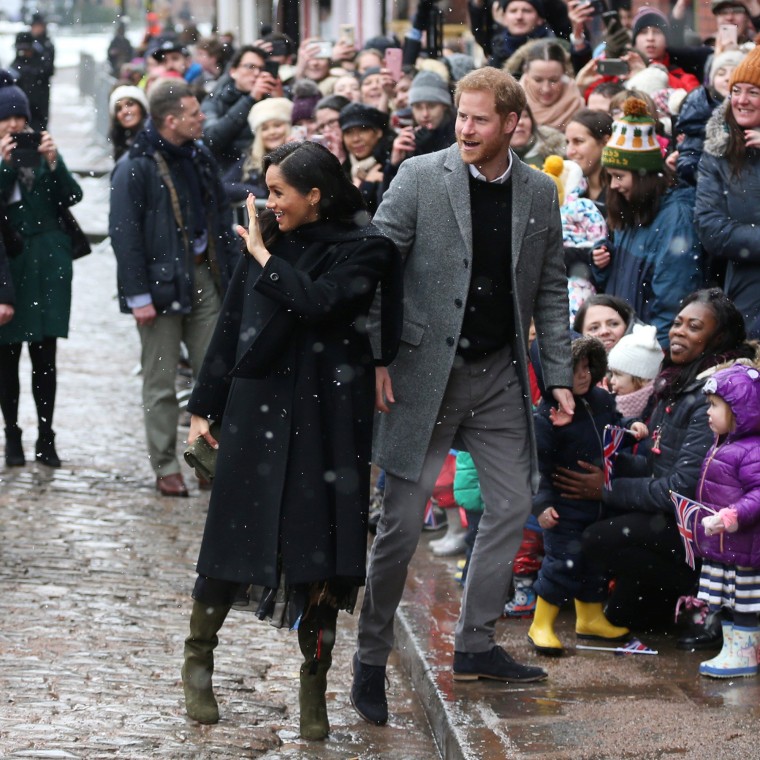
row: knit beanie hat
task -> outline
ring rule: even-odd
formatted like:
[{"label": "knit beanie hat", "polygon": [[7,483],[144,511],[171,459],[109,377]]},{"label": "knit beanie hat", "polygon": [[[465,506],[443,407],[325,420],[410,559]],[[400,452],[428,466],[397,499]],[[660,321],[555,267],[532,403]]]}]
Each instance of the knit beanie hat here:
[{"label": "knit beanie hat", "polygon": [[629,98],[623,104],[624,114],[620,119],[613,122],[612,136],[603,150],[602,157],[602,166],[632,171],[657,172],[663,170],[664,162],[659,143],[656,137],[654,119],[648,114],[646,105],[641,99]]},{"label": "knit beanie hat", "polygon": [[445,105],[452,106],[451,94],[447,85],[438,75],[431,71],[421,71],[413,79],[409,92],[409,105],[425,102],[434,103],[441,103]]},{"label": "knit beanie hat", "polygon": [[669,23],[668,19],[663,12],[656,8],[647,6],[641,8],[633,19],[632,40],[635,41],[638,34],[648,27],[655,27],[661,30],[667,36],[669,32]]},{"label": "knit beanie hat", "polygon": [[342,130],[345,131],[353,127],[362,127],[375,129],[386,130],[388,122],[387,115],[375,108],[358,102],[352,102],[341,110],[339,117],[339,123]]},{"label": "knit beanie hat", "polygon": [[643,379],[653,379],[658,374],[664,353],[656,337],[656,327],[652,325],[634,324],[631,333],[624,335],[610,351],[608,357],[608,365],[610,370],[615,370]]},{"label": "knit beanie hat", "polygon": [[4,120],[15,115],[23,116],[29,121],[31,117],[29,102],[27,96],[16,84],[17,83],[9,71],[0,69],[0,121]]},{"label": "knit beanie hat", "polygon": [[317,85],[311,80],[303,79],[295,82],[293,86],[293,108],[291,118],[293,123],[297,123],[302,120],[308,120],[313,118],[315,107],[317,103],[323,96]]},{"label": "knit beanie hat", "polygon": [[476,68],[474,58],[469,55],[461,53],[452,53],[445,57],[445,60],[448,65],[451,72],[451,79],[455,82],[457,82],[470,72]]},{"label": "knit beanie hat", "polygon": [[255,133],[260,126],[269,121],[275,121],[291,123],[292,114],[294,110],[294,104],[289,99],[281,97],[263,99],[255,104],[249,112],[248,119],[251,130]]},{"label": "knit beanie hat", "polygon": [[746,4],[741,0],[711,0],[711,10],[714,15],[717,15],[718,11],[722,8],[726,6],[734,7],[735,6],[742,6],[746,9]]},{"label": "knit beanie hat", "polygon": [[115,88],[109,97],[109,113],[112,117],[115,116],[115,107],[119,100],[126,99],[130,99],[141,104],[146,115],[148,114],[148,101],[144,90],[136,86],[128,85],[123,85]]},{"label": "knit beanie hat", "polygon": [[624,82],[624,87],[629,90],[637,90],[652,96],[655,92],[660,91],[668,87],[669,83],[669,74],[667,68],[660,64],[652,64],[639,71]]},{"label": "knit beanie hat", "polygon": [[746,83],[760,87],[760,46],[756,46],[747,55],[744,59],[735,69],[729,81],[729,89],[738,83]]},{"label": "knit beanie hat", "polygon": [[709,76],[708,80],[711,85],[715,76],[719,69],[723,67],[738,67],[745,58],[747,54],[740,50],[728,50],[713,57],[709,70]]},{"label": "knit beanie hat", "polygon": [[[541,18],[545,18],[545,9],[544,5],[543,0],[522,0],[532,6]],[[504,11],[513,0],[501,0],[500,5]]]}]

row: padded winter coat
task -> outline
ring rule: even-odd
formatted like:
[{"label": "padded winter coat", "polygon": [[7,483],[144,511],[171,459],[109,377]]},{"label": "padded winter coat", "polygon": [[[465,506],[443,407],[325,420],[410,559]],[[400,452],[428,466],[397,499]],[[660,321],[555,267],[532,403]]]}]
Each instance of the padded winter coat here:
[{"label": "padded winter coat", "polygon": [[717,373],[707,381],[705,389],[718,394],[732,407],[736,421],[736,430],[717,440],[711,448],[703,464],[695,500],[716,510],[726,507],[737,509],[738,532],[707,536],[700,521],[707,513],[700,510],[695,519],[695,542],[697,551],[702,557],[727,564],[760,568],[760,373],[757,368],[739,366]]},{"label": "padded winter coat", "polygon": [[744,316],[748,337],[755,339],[760,338],[760,202],[760,151],[749,149],[746,163],[737,177],[725,156],[729,139],[725,127],[725,104],[714,112],[708,124],[703,156],[700,163],[694,219],[700,240],[709,255],[727,262],[724,290]]}]

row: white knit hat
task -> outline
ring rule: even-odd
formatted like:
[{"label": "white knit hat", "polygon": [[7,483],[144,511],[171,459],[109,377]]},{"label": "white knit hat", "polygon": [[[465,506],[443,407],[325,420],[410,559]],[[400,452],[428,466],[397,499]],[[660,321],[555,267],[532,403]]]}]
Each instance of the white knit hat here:
[{"label": "white knit hat", "polygon": [[109,115],[115,116],[115,108],[118,101],[124,99],[130,99],[141,104],[147,116],[149,110],[147,97],[144,90],[138,87],[130,85],[122,85],[115,88],[109,96]]},{"label": "white knit hat", "polygon": [[662,349],[656,338],[656,326],[634,324],[632,332],[623,336],[620,340],[610,351],[608,357],[608,369],[626,373],[632,376],[648,380],[654,378],[658,373],[664,354]]},{"label": "white knit hat", "polygon": [[281,97],[263,99],[256,103],[251,109],[249,113],[248,119],[251,130],[255,133],[259,126],[268,121],[291,122],[293,107],[293,102],[287,98]]}]

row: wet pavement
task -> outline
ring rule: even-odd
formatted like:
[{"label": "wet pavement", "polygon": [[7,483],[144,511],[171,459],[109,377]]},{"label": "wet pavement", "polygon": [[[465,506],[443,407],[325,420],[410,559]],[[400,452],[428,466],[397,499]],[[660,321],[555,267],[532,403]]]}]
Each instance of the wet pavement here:
[{"label": "wet pavement", "polygon": [[[300,659],[295,635],[274,629],[244,613],[232,613],[222,630],[214,680],[223,718],[217,726],[198,726],[184,716],[179,669],[189,610],[189,595],[207,500],[193,484],[189,500],[157,497],[145,453],[139,379],[133,374],[139,346],[132,320],[118,313],[113,255],[106,240],[76,264],[71,336],[59,344],[59,396],[55,426],[63,467],[57,471],[33,464],[0,472],[0,758],[340,758],[428,760],[441,756],[453,759],[526,758],[612,760],[619,758],[759,758],[760,680],[711,681],[696,674],[704,654],[676,651],[673,636],[640,636],[659,656],[639,656],[575,651],[572,613],[562,612],[557,631],[569,650],[563,659],[538,659],[526,641],[529,620],[500,621],[499,640],[519,660],[542,664],[551,674],[547,682],[519,687],[488,683],[454,683],[450,670],[454,629],[461,592],[453,577],[455,560],[435,558],[427,549],[427,533],[413,563],[397,624],[398,650],[389,667],[391,723],[385,727],[372,727],[360,720],[348,702],[355,618],[341,613],[334,665],[329,677],[328,704],[333,730],[327,742],[304,742],[298,738],[297,684]],[[54,87],[52,130],[70,166],[108,160],[103,148],[87,130],[87,110],[79,101],[72,77],[63,74]],[[105,236],[107,178],[85,179],[85,200],[75,210],[94,238]],[[22,425],[27,456],[32,453],[35,436],[27,357],[22,364]]]}]

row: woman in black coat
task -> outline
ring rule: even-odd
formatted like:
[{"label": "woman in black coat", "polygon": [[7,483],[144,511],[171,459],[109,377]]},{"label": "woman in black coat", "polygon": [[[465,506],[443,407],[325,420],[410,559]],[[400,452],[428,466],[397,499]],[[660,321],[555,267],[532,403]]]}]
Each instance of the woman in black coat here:
[{"label": "woman in black coat", "polygon": [[370,459],[375,387],[373,350],[368,333],[368,314],[380,284],[379,363],[389,364],[397,349],[402,317],[400,256],[393,243],[368,224],[360,191],[350,183],[336,158],[325,148],[312,142],[289,142],[273,151],[263,162],[270,198],[258,224],[251,195],[247,203],[251,221],[249,231],[238,227],[249,252],[238,264],[188,408],[192,414],[189,442],[201,435],[215,447],[208,420],[220,421],[218,462],[200,555],[183,676],[188,715],[205,724],[219,720],[211,683],[216,635],[233,603],[253,608],[260,618],[270,618],[274,625],[296,627],[305,662],[301,669],[301,736],[313,739],[325,738],[329,730],[325,701],[326,675],[330,665],[338,608],[352,611],[359,587],[364,584]]}]

